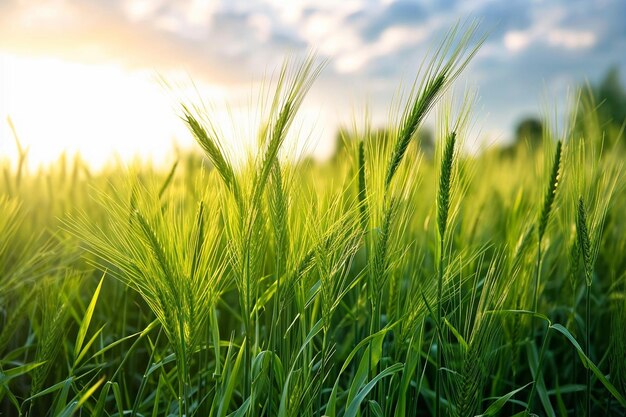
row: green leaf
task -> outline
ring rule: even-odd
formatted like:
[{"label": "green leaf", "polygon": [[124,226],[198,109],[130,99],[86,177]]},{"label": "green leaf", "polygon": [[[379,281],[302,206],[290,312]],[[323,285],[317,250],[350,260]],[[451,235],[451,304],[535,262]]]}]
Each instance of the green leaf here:
[{"label": "green leaf", "polygon": [[486,409],[484,413],[477,417],[482,417],[493,416],[516,394],[534,383],[532,382],[529,383],[506,394],[500,397],[495,401]]},{"label": "green leaf", "polygon": [[348,404],[353,400],[367,379],[368,377],[369,371],[377,366],[382,355],[382,347],[385,334],[384,332],[378,332],[371,340],[369,345],[364,351],[357,371],[352,381],[347,399]]},{"label": "green leaf", "polygon": [[102,377],[93,385],[87,390],[86,390],[80,398],[77,407],[79,408],[88,400],[104,381],[106,377]]},{"label": "green leaf", "polygon": [[76,366],[76,359],[78,359],[80,355],[83,345],[95,308],[102,285],[106,272],[105,272],[102,277],[92,297],[90,304],[85,312],[77,335],[76,342],[74,350],[74,354],[75,362],[74,366]]},{"label": "green leaf", "polygon": [[369,343],[374,338],[382,337],[398,323],[396,322],[383,329],[378,332],[367,337],[357,344],[353,349],[345,360],[339,372],[338,372],[336,381],[330,395],[326,410],[326,416],[333,417],[336,415],[336,404],[341,374],[346,370],[354,357],[362,347]]},{"label": "green leaf", "polygon": [[505,309],[501,310],[489,310],[484,313],[487,314],[501,314],[510,315],[508,314],[515,315],[528,315],[534,318],[540,319],[546,322],[549,327],[552,323],[550,319],[544,314],[543,314],[528,310]]},{"label": "green leaf", "polygon": [[374,417],[385,417],[382,409],[380,405],[375,401],[370,399],[369,403],[370,409]]},{"label": "green leaf", "polygon": [[69,378],[65,382],[58,396],[56,396],[54,404],[54,408],[55,410],[52,415],[57,416],[61,414],[64,408],[66,408],[67,400],[73,379]]},{"label": "green leaf", "polygon": [[170,170],[167,176],[158,193],[159,199],[162,198],[163,195],[171,183],[174,177],[175,172],[179,162],[180,161],[176,160]]},{"label": "green leaf", "polygon": [[81,395],[78,400],[74,399],[55,417],[70,417],[76,413],[84,403],[88,400],[104,381],[106,377],[103,377],[99,380]]},{"label": "green leaf", "polygon": [[398,372],[403,369],[403,364],[397,363],[387,368],[377,375],[367,384],[363,387],[351,402],[347,408],[344,417],[356,417],[360,410],[360,406],[363,400],[378,382],[382,379],[386,377],[394,374]]},{"label": "green leaf", "polygon": [[228,417],[244,417],[248,413],[250,405],[251,398],[249,396],[243,403],[236,411],[228,415]]},{"label": "green leaf", "polygon": [[175,362],[176,358],[174,353],[173,353],[171,354],[170,354],[160,361],[156,363],[152,364],[152,365],[148,370],[146,373],[146,377],[150,375],[157,370],[161,368],[165,365],[170,363]]},{"label": "green leaf", "polygon": [[163,379],[164,379],[163,375],[159,375],[159,380],[155,393],[153,405],[152,417],[156,417],[160,415],[159,408],[160,399],[160,395],[162,391],[162,388],[164,384]]},{"label": "green leaf", "polygon": [[549,398],[545,384],[542,370],[539,370],[539,375],[536,374],[538,369],[539,357],[535,343],[528,345],[528,360],[530,369],[536,384],[536,391],[547,415],[550,417],[556,417],[556,415]]},{"label": "green leaf", "polygon": [[308,334],[293,361],[293,365],[289,372],[285,381],[283,390],[281,394],[280,406],[279,407],[278,417],[287,417],[287,402],[290,394],[289,390],[291,378],[295,372],[295,367],[298,362],[298,358],[303,352],[316,335],[321,331],[323,322],[320,318],[316,323],[311,329]]},{"label": "green leaf", "polygon": [[109,380],[104,386],[100,394],[97,402],[92,412],[92,417],[99,417],[104,415],[104,409],[106,402],[111,387],[111,383]]},{"label": "green leaf", "polygon": [[215,365],[213,375],[214,377],[218,377],[221,373],[221,364],[220,345],[220,341],[219,326],[217,318],[217,313],[215,308],[212,308],[212,313],[209,318],[210,325],[211,331],[211,338],[213,345],[215,357]]},{"label": "green leaf", "polygon": [[576,349],[584,367],[591,370],[598,379],[605,387],[619,402],[622,406],[626,407],[626,401],[624,398],[614,386],[602,373],[592,361],[588,358],[579,344],[570,332],[563,326],[559,324],[555,324],[549,327],[557,331],[566,337]]},{"label": "green leaf", "polygon": [[128,340],[138,336],[141,338],[143,337],[158,325],[159,323],[158,319],[155,319],[143,330],[141,332],[137,332],[119,339],[113,342],[102,348],[89,357],[92,359],[100,355],[102,355],[111,349]]},{"label": "green leaf", "polygon": [[49,394],[60,390],[65,386],[71,383],[74,379],[74,377],[70,377],[65,380],[59,382],[33,395],[25,400],[25,402],[29,402],[35,399]]},{"label": "green leaf", "polygon": [[409,389],[416,369],[420,361],[420,355],[414,351],[414,345],[415,343],[418,347],[422,345],[424,325],[422,324],[419,336],[417,343],[414,341],[414,337],[412,337],[407,350],[407,358],[406,358],[399,386],[399,391],[397,405],[395,412],[396,417],[405,417],[407,414],[407,401]]},{"label": "green leaf", "polygon": [[106,324],[105,324],[97,331],[94,334],[86,344],[85,344],[77,358],[76,358],[74,362],[74,366],[77,366],[82,360],[99,335],[100,335],[106,326]]},{"label": "green leaf", "polygon": [[239,376],[239,372],[243,358],[243,354],[245,350],[245,339],[244,339],[239,350],[237,357],[234,363],[232,368],[229,373],[225,389],[221,396],[217,416],[222,417],[226,416],[235,387],[237,383],[240,379]]},{"label": "green leaf", "polygon": [[270,363],[272,366],[272,373],[278,387],[284,387],[284,372],[282,362],[278,356],[273,352],[265,350],[256,355],[252,361],[252,375],[253,385],[257,385],[259,381],[263,379],[262,376],[267,375],[270,368]]},{"label": "green leaf", "polygon": [[464,338],[463,337],[453,325],[449,322],[447,318],[444,318],[444,324],[448,327],[459,343],[464,349],[466,352],[468,349],[468,345]]},{"label": "green leaf", "polygon": [[28,373],[34,369],[44,364],[46,362],[40,362],[36,363],[31,363],[15,367],[5,371],[0,371],[0,384],[5,386],[8,382],[17,377]]}]

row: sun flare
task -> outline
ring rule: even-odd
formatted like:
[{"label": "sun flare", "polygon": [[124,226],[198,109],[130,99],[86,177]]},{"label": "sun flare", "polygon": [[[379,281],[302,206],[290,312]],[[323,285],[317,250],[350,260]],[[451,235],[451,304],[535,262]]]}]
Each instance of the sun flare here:
[{"label": "sun flare", "polygon": [[[148,70],[128,70],[117,64],[86,64],[66,61],[50,57],[27,57],[3,54],[0,58],[0,116],[2,120],[0,131],[0,158],[12,157],[17,151],[7,119],[11,119],[22,146],[29,149],[28,158],[30,166],[50,163],[58,158],[61,152],[72,154],[77,152],[92,166],[101,167],[114,156],[120,156],[124,159],[140,154],[148,156],[156,161],[166,160],[173,147],[174,141],[183,146],[190,144],[191,140],[188,133],[178,117],[176,103],[171,91],[160,82],[160,76],[166,79],[180,78],[185,76],[173,73],[161,74]],[[201,91],[214,99],[222,94],[220,88],[201,85]]]}]

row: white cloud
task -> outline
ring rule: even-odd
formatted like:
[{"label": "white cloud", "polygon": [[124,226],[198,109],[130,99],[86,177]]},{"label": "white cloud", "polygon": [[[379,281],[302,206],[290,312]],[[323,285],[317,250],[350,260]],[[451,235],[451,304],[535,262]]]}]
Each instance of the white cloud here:
[{"label": "white cloud", "polygon": [[504,39],[504,44],[507,49],[513,52],[516,52],[525,49],[533,41],[533,37],[531,33],[523,31],[510,31],[505,34]]},{"label": "white cloud", "polygon": [[596,37],[594,33],[590,31],[580,31],[556,29],[550,31],[547,35],[548,43],[554,46],[560,46],[569,49],[579,49],[592,47],[596,42]]},{"label": "white cloud", "polygon": [[376,41],[367,45],[362,44],[358,47],[354,47],[348,52],[341,56],[337,56],[336,69],[341,73],[351,73],[360,70],[372,60],[386,56],[395,52],[405,47],[418,44],[424,40],[431,32],[425,26],[417,27],[395,26],[386,29]]},{"label": "white cloud", "polygon": [[331,57],[335,57],[345,53],[354,48],[358,48],[361,42],[360,36],[357,32],[355,28],[346,24],[345,19],[355,10],[349,5],[344,5],[335,10],[329,10],[319,9],[313,12],[306,17],[300,16],[299,21],[294,25],[299,35],[307,44],[312,46],[322,54]]},{"label": "white cloud", "polygon": [[270,38],[272,30],[272,21],[266,14],[257,13],[248,17],[247,21],[250,26],[254,29],[258,39],[264,42],[268,41]]},{"label": "white cloud", "polygon": [[155,11],[162,5],[160,1],[150,0],[127,0],[122,3],[122,9],[131,20],[135,21],[144,19],[152,16]]},{"label": "white cloud", "polygon": [[580,49],[589,48],[595,45],[597,38],[594,32],[590,30],[580,29],[572,29],[562,27],[562,22],[568,14],[564,8],[556,7],[540,13],[535,13],[535,20],[531,26],[525,30],[512,30],[505,33],[503,39],[504,46],[511,52],[516,53],[524,50],[536,43],[544,43],[552,47],[559,47],[569,49]]},{"label": "white cloud", "polygon": [[[70,61],[85,63],[118,63],[128,68],[164,71],[175,69],[185,69],[196,77],[215,82],[232,83],[244,81],[247,70],[237,62],[224,60],[218,51],[221,44],[191,40],[178,30],[185,22],[164,13],[156,26],[153,20],[137,22],[131,20],[126,11],[95,2],[73,3],[61,1],[47,1],[41,4],[19,3],[6,7],[0,15],[0,51],[35,56],[51,56]],[[141,13],[148,13],[145,8]]]},{"label": "white cloud", "polygon": [[180,4],[183,13],[188,23],[195,26],[208,25],[213,14],[217,9],[217,2],[210,0],[188,0]]}]

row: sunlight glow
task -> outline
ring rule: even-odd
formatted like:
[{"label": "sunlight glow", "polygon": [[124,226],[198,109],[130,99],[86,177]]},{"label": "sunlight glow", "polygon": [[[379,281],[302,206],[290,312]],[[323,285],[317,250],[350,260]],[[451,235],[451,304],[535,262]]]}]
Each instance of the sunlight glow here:
[{"label": "sunlight glow", "polygon": [[[0,54],[0,160],[16,161],[18,150],[7,118],[12,121],[22,147],[28,150],[28,166],[33,168],[55,162],[63,152],[70,157],[77,153],[93,168],[100,169],[115,158],[127,162],[133,159],[150,160],[157,164],[172,163],[174,149],[188,149],[196,145],[180,117],[180,103],[206,106],[207,114],[225,140],[230,155],[235,163],[243,161],[247,152],[255,148],[256,132],[263,116],[259,111],[255,87],[216,86],[201,82],[187,74],[173,71],[161,74],[148,70],[128,70],[116,64],[84,64],[66,61],[56,58],[28,57]],[[320,133],[332,136],[332,131],[322,129],[329,123],[323,111],[304,107],[300,113],[287,147],[293,156],[302,155],[304,148],[312,150],[317,157],[327,157],[332,151],[332,141],[324,147],[314,149]]]},{"label": "sunlight glow", "polygon": [[[92,65],[69,62],[53,58],[35,58],[0,54],[0,159],[11,158],[17,150],[7,122],[7,116],[12,120],[22,145],[29,148],[28,160],[31,167],[52,162],[64,151],[70,155],[79,152],[83,158],[94,167],[100,167],[116,155],[126,160],[135,155],[140,155],[158,162],[166,160],[175,143],[185,146],[191,145],[191,138],[177,114],[176,99],[160,82],[155,71],[129,71],[116,64]],[[201,85],[197,90],[218,100],[225,93],[219,88]],[[162,74],[165,79],[180,78],[180,74]]]}]

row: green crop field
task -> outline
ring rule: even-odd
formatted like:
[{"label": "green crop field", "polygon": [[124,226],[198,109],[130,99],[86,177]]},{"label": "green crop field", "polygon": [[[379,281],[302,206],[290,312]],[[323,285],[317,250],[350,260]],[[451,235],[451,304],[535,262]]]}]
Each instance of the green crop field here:
[{"label": "green crop field", "polygon": [[[27,150],[21,149],[18,163],[3,162],[0,199],[0,416],[291,416],[330,417],[433,416],[626,416],[626,206],[623,127],[603,123],[593,98],[581,90],[566,122],[545,125],[541,143],[504,152],[493,149],[476,154],[464,152],[469,129],[481,116],[471,96],[450,95],[451,86],[482,43],[472,28],[466,32],[454,28],[419,70],[412,92],[390,104],[389,128],[381,132],[362,122],[344,132],[344,144],[335,158],[323,163],[295,157],[287,140],[298,109],[323,67],[315,58],[289,61],[267,86],[271,93],[258,105],[264,121],[258,126],[257,146],[244,157],[233,154],[238,138],[224,137],[206,109],[194,103],[181,103],[179,114],[198,142],[197,151],[181,155],[170,167],[116,163],[95,173],[79,158],[64,158],[40,171],[27,170]],[[421,151],[416,136],[427,114],[436,121],[436,146],[432,155]]]}]

